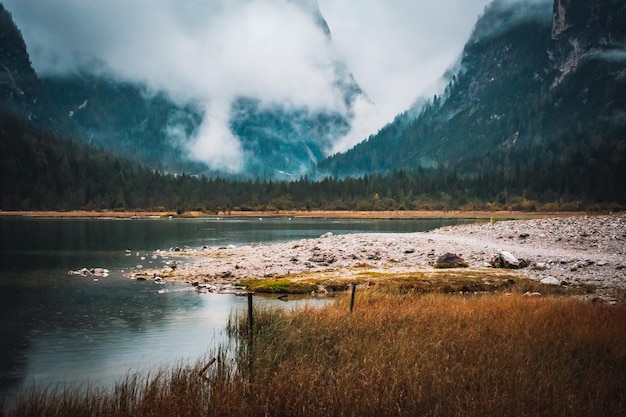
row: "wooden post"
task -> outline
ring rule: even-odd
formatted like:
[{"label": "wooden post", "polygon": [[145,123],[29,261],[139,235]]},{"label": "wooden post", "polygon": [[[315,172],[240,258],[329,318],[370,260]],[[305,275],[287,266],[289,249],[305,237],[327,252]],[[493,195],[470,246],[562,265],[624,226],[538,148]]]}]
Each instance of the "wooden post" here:
[{"label": "wooden post", "polygon": [[252,337],[254,320],[253,315],[253,292],[248,292],[247,296],[248,298],[248,331],[249,337]]},{"label": "wooden post", "polygon": [[353,311],[355,299],[356,285],[357,284],[353,282],[352,284],[352,288],[350,306],[350,313],[354,312]]},{"label": "wooden post", "polygon": [[206,379],[206,380],[210,380],[210,378],[205,375],[205,373],[208,369],[209,367],[215,363],[217,359],[215,358],[213,358],[200,370],[199,375],[200,377]]},{"label": "wooden post", "polygon": [[249,395],[251,392],[251,386],[253,382],[254,378],[253,358],[254,356],[254,346],[253,339],[254,337],[253,332],[254,328],[253,305],[253,292],[248,292],[248,342],[248,380],[245,395]]}]

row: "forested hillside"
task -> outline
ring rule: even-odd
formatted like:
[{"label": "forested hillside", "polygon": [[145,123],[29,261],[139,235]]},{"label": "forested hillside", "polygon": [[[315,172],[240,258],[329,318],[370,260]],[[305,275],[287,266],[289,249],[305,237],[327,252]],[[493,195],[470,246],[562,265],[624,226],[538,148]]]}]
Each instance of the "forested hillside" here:
[{"label": "forested hillside", "polygon": [[71,137],[117,156],[126,158],[166,172],[176,172],[191,171],[197,173],[208,170],[205,165],[190,161],[183,146],[187,139],[195,134],[202,121],[202,111],[193,105],[182,106],[174,103],[163,94],[150,93],[140,85],[110,79],[85,72],[67,76],[49,76],[42,78],[41,82],[49,98],[51,115],[51,125],[65,136]]},{"label": "forested hillside", "polygon": [[560,199],[586,199],[603,202],[624,201],[623,190],[626,174],[626,66],[622,50],[625,41],[626,5],[613,1],[558,2],[548,10],[542,2],[529,3],[496,1],[487,8],[465,48],[460,71],[453,76],[445,92],[431,101],[412,122],[402,117],[348,152],[334,156],[318,166],[322,173],[341,176],[391,172],[398,169],[412,170],[434,168],[479,181],[489,190],[499,190],[545,200]]},{"label": "forested hillside", "polygon": [[35,72],[31,65],[30,58],[26,51],[26,45],[21,33],[13,21],[11,16],[0,2],[0,110],[19,113],[32,120],[39,118],[39,112],[45,104],[43,89]]},{"label": "forested hillside", "polygon": [[[557,169],[558,176],[570,179],[555,186],[547,167],[531,167],[546,175],[532,175],[513,160],[492,175],[472,177],[440,169],[435,170],[397,171],[388,174],[339,179],[330,177],[317,182],[304,178],[294,181],[239,181],[183,175],[166,175],[126,160],[121,160],[83,144],[60,138],[34,127],[28,121],[2,113],[0,117],[0,163],[2,176],[0,210],[68,210],[72,209],[109,210],[174,210],[181,212],[192,210],[214,213],[235,210],[413,210],[417,209],[508,210],[620,210],[626,206],[626,182],[608,182],[605,186],[580,182],[575,171],[575,158]],[[603,149],[594,149],[598,156],[603,155]]]}]

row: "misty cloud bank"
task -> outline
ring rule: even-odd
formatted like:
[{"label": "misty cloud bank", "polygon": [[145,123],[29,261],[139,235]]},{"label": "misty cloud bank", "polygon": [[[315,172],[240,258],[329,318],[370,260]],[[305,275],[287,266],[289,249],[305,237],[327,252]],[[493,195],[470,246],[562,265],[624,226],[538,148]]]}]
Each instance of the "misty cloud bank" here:
[{"label": "misty cloud bank", "polygon": [[[345,150],[379,129],[396,115],[410,107],[420,95],[438,93],[438,79],[458,56],[487,0],[447,0],[440,2],[401,0],[392,2],[377,0],[318,0],[281,0],[103,0],[4,0],[24,35],[35,69],[42,75],[60,75],[86,70],[145,85],[149,93],[164,92],[179,104],[193,103],[203,109],[205,117],[196,137],[184,139],[172,128],[176,140],[185,142],[190,154],[215,169],[236,173],[242,169],[245,156],[240,140],[232,133],[229,125],[231,105],[238,97],[252,97],[268,108],[279,106],[316,112],[339,113],[351,121],[351,132],[335,140],[328,153]],[[337,85],[337,65],[345,64],[364,92],[347,108],[344,92]]]},{"label": "misty cloud bank", "polygon": [[280,0],[251,1],[239,0],[188,1],[181,3],[168,0],[108,0],[104,2],[65,0],[38,2],[21,0],[10,6],[18,16],[22,8],[29,8],[29,21],[24,24],[23,32],[28,33],[34,67],[43,75],[55,75],[84,70],[109,73],[119,79],[140,82],[155,91],[164,91],[175,101],[182,103],[196,103],[204,110],[205,118],[198,135],[189,142],[190,156],[205,162],[214,169],[236,172],[241,168],[244,155],[237,139],[231,133],[228,125],[230,103],[239,96],[258,98],[269,105],[304,107],[313,111],[328,110],[346,113],[343,98],[333,85],[334,77],[333,66],[336,56],[327,36],[311,16],[311,11],[297,3]]}]

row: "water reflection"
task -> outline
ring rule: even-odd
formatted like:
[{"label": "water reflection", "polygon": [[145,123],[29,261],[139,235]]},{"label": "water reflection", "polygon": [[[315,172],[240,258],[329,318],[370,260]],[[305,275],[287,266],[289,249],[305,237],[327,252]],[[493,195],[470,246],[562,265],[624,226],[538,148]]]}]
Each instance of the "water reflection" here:
[{"label": "water reflection", "polygon": [[[232,295],[196,294],[182,284],[167,284],[168,293],[158,294],[162,287],[151,282],[137,282],[123,278],[123,271],[140,263],[149,266],[153,261],[150,256],[153,250],[186,245],[194,247],[292,240],[317,237],[329,231],[338,234],[352,232],[409,232],[426,230],[457,222],[453,220],[407,220],[387,221],[255,219],[100,220],[63,219],[0,219],[0,395],[10,392],[23,382],[37,381],[48,384],[79,384],[88,381],[93,385],[108,385],[129,370],[142,370],[186,359],[194,360],[207,352],[221,336],[231,311],[244,311],[247,307],[246,299]],[[92,277],[70,276],[66,272],[84,267],[104,267],[111,270],[111,276],[95,281]],[[295,304],[271,299],[264,302],[287,307]],[[125,249],[131,249],[132,255],[126,256]]]}]

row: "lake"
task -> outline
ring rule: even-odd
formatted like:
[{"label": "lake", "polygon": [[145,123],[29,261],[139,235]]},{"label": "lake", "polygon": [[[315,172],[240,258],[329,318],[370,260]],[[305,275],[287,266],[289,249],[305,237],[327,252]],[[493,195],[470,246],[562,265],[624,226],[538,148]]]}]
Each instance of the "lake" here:
[{"label": "lake", "polygon": [[[418,232],[470,220],[449,219],[395,220],[330,220],[277,218],[131,219],[41,219],[4,217],[0,222],[0,397],[13,395],[22,386],[36,383],[61,388],[88,383],[92,386],[109,386],[128,373],[200,359],[222,338],[228,316],[247,309],[247,299],[232,295],[198,294],[185,284],[167,282],[165,295],[158,292],[164,286],[149,282],[138,282],[123,277],[124,271],[139,264],[150,267],[163,261],[152,259],[153,251],[178,246],[219,246],[286,241],[317,237],[329,231],[338,234],[366,232]],[[70,276],[67,271],[83,268],[101,267],[111,270],[107,278]],[[260,302],[293,305],[275,300],[255,297]],[[323,299],[308,302],[328,302]]]}]

